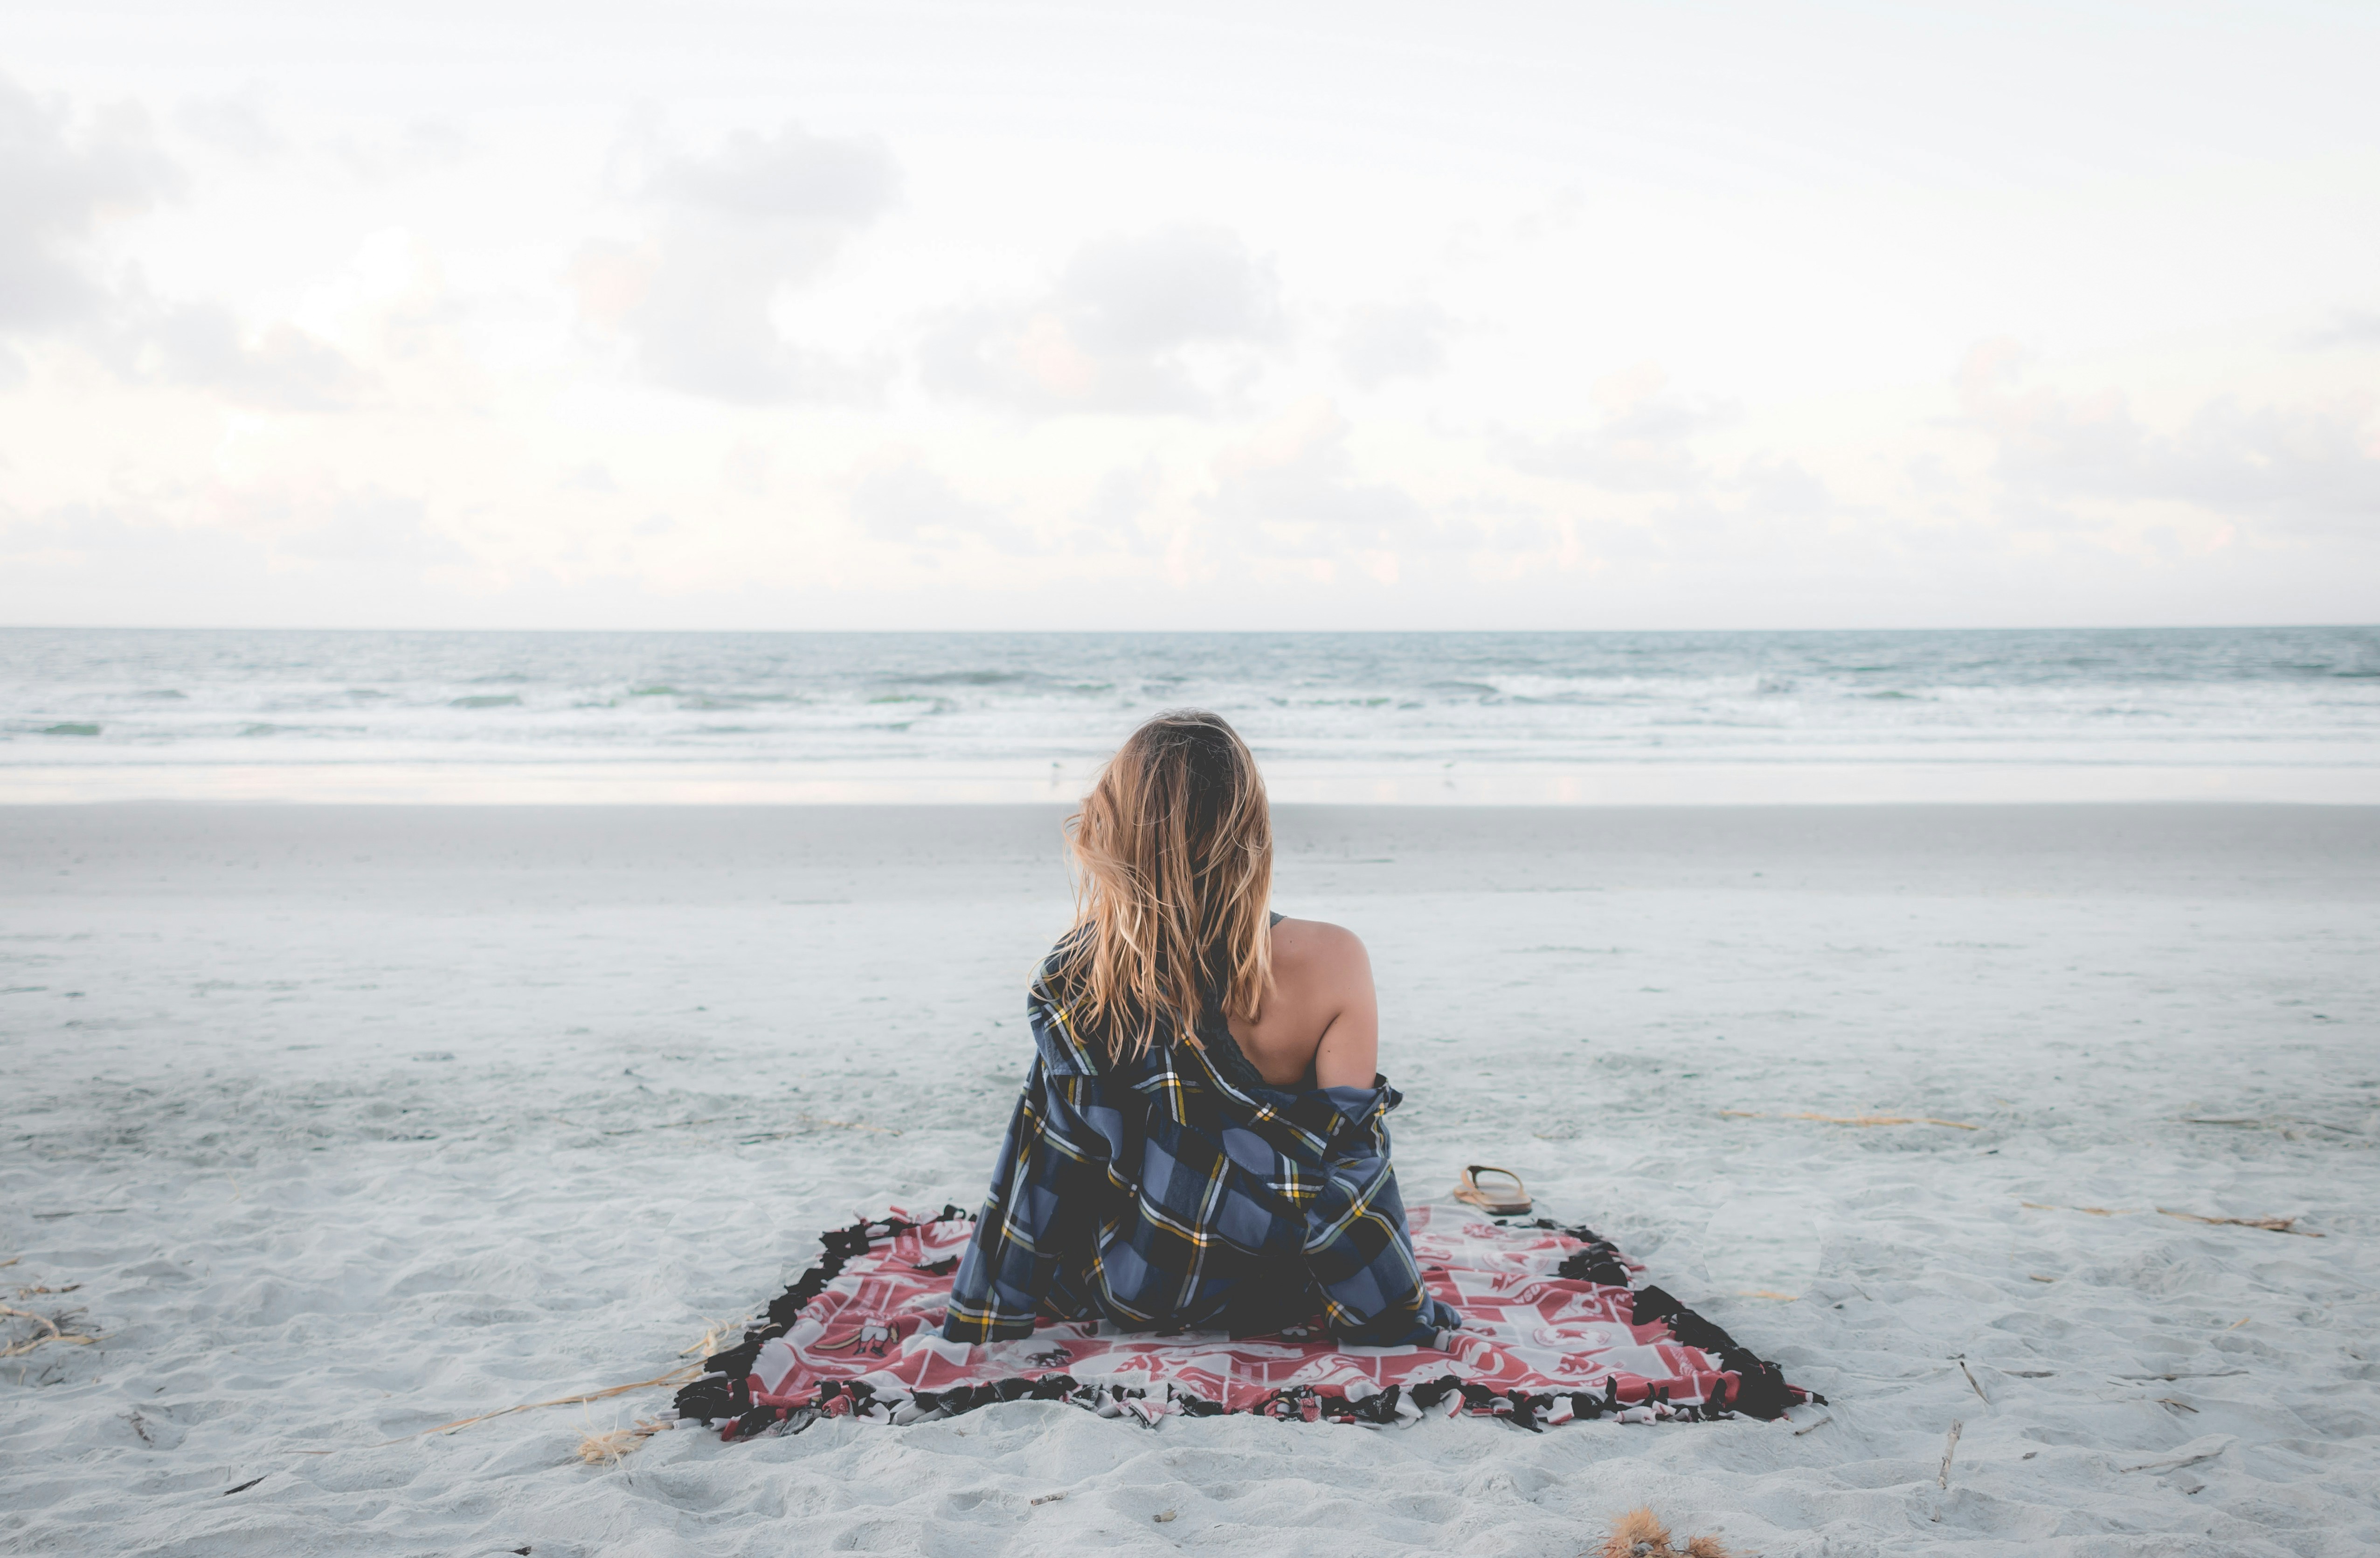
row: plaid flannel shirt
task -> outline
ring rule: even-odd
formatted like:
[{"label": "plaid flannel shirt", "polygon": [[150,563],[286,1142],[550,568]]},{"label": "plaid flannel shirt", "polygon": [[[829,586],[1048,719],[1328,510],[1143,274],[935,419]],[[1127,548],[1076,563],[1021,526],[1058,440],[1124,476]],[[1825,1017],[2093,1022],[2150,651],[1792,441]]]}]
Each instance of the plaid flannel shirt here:
[{"label": "plaid flannel shirt", "polygon": [[1027,1336],[1037,1317],[1107,1321],[1132,1330],[1226,1328],[1244,1334],[1272,1332],[1321,1316],[1333,1336],[1354,1345],[1425,1345],[1461,1323],[1451,1308],[1427,1296],[1415,1259],[1392,1167],[1384,1117],[1401,1097],[1378,1076],[1372,1087],[1284,1090],[1267,1085],[1233,1042],[1220,1012],[1210,1004],[1195,1045],[1163,1033],[1141,1058],[1116,1060],[1082,1040],[1044,983],[1056,954],[1027,998],[1038,1053],[999,1154],[989,1196],[955,1280],[942,1333],[951,1342],[976,1343]]}]

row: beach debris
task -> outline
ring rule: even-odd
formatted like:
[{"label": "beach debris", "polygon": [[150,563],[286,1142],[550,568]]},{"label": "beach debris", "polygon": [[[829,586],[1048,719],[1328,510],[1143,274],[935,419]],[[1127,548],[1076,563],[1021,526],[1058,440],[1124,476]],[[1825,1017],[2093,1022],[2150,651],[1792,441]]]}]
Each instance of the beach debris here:
[{"label": "beach debris", "polygon": [[1152,1515],[1153,1523],[1171,1523],[1176,1519],[1178,1513],[1175,1509],[1169,1508]]},{"label": "beach debris", "polygon": [[2158,1397],[2158,1404],[2197,1416],[2198,1409],[2185,1402],[2170,1397]]},{"label": "beach debris", "polygon": [[1954,1419],[1950,1425],[1937,1477],[1937,1486],[1947,1491],[1948,1475],[1963,1427],[1961,1420]]},{"label": "beach debris", "polygon": [[[443,1424],[360,1448],[384,1448],[432,1434],[442,1434],[515,1413],[559,1406],[583,1404],[611,1398],[635,1390],[682,1385],[699,1374],[703,1366],[698,1362],[648,1380],[633,1382],[582,1394],[536,1402],[520,1404]],[[298,1450],[296,1454],[319,1455],[336,1454],[337,1450]],[[664,1420],[655,1419],[654,1431]]]},{"label": "beach debris", "polygon": [[1721,1110],[1720,1117],[1791,1120],[1869,1127],[1917,1125],[1926,1125],[1975,1132],[1983,1127],[1976,1125],[1935,1117],[1869,1114],[1852,1116],[1833,1116],[1812,1113],[1776,1114],[1758,1112]]},{"label": "beach debris", "polygon": [[583,1463],[592,1466],[615,1466],[654,1434],[674,1425],[668,1422],[640,1419],[628,1427],[585,1433],[576,1450],[577,1456]]},{"label": "beach debris", "polygon": [[896,1136],[903,1133],[897,1128],[884,1126],[864,1122],[854,1122],[820,1116],[800,1115],[795,1117],[800,1129],[774,1131],[739,1138],[739,1144],[747,1145],[783,1138],[803,1134],[805,1130],[820,1126]]},{"label": "beach debris", "polygon": [[[2210,1225],[2237,1226],[2314,1237],[2324,1237],[2323,1233],[2294,1227],[2301,1218],[2295,1216],[2252,1218],[2209,1216],[2155,1206],[2155,1211],[2168,1217]],[[2139,1209],[2111,1209],[2085,1206],[2070,1206],[2022,1200],[2021,1205],[2031,1210],[2057,1210],[2072,1211],[2103,1217],[2137,1214]]]},{"label": "beach debris", "polygon": [[1825,1426],[1835,1419],[1830,1414],[1792,1430],[1792,1436],[1798,1437],[1806,1434]]},{"label": "beach debris", "polygon": [[1729,1550],[1713,1536],[1695,1537],[1682,1547],[1672,1547],[1670,1531],[1649,1507],[1635,1508],[1616,1518],[1602,1549],[1602,1558],[1730,1558]]},{"label": "beach debris", "polygon": [[269,1473],[258,1477],[226,1490],[220,1496],[229,1496],[245,1491],[257,1486],[266,1479]]},{"label": "beach debris", "polygon": [[2182,1116],[2183,1123],[2222,1126],[2273,1129],[2288,1141],[2305,1139],[2305,1132],[2322,1132],[2336,1136],[2368,1137],[2371,1133],[2365,1129],[2329,1122],[2285,1116],[2265,1117],[2225,1117]]},{"label": "beach debris", "polygon": [[25,1341],[0,1349],[0,1358],[21,1356],[45,1345],[55,1344],[88,1345],[103,1338],[99,1333],[85,1333],[67,1331],[58,1321],[34,1312],[0,1304],[0,1317],[12,1317],[29,1320],[46,1329],[47,1334],[36,1335]]},{"label": "beach debris", "polygon": [[650,1380],[628,1382],[588,1393],[543,1401],[517,1405],[443,1424],[383,1442],[390,1444],[404,1442],[410,1439],[445,1432],[515,1413],[556,1406],[584,1404],[605,1399],[639,1389],[662,1387],[683,1382],[701,1368],[700,1364],[685,1367]]},{"label": "beach debris", "polygon": [[1046,1503],[1063,1501],[1067,1495],[1063,1491],[1033,1497],[1028,1501],[1029,1504],[1038,1506]]},{"label": "beach debris", "polygon": [[1961,1357],[1957,1360],[1962,1372],[1979,1398],[1987,1406],[1991,1405],[1989,1399],[1964,1359]]},{"label": "beach debris", "polygon": [[725,1321],[706,1319],[706,1330],[699,1339],[678,1351],[677,1357],[699,1356],[706,1357],[721,1349],[725,1339],[739,1333],[748,1322],[751,1317],[747,1315]]},{"label": "beach debris", "polygon": [[2237,1441],[2227,1435],[2192,1441],[2171,1455],[2117,1468],[2123,1473],[2170,1471],[2203,1463],[2220,1455]]},{"label": "beach debris", "polygon": [[2300,1220],[2295,1217],[2244,1218],[2208,1216],[2157,1207],[2156,1211],[2166,1216],[2213,1225],[2231,1225],[2313,1237],[2325,1236],[2318,1232],[2296,1228],[2294,1224]]}]

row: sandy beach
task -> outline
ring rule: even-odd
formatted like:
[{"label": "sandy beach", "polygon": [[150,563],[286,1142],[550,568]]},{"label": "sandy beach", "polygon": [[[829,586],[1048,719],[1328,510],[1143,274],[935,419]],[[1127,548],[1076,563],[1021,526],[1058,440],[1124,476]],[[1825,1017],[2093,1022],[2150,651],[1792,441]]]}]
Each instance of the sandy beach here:
[{"label": "sandy beach", "polygon": [[[1354,927],[1373,952],[1407,1199],[1439,1200],[1469,1161],[1518,1169],[1548,1214],[1600,1229],[1689,1302],[1832,1401],[1780,1423],[1572,1427],[1534,1437],[1475,1420],[1379,1430],[1213,1418],[1142,1429],[1033,1403],[905,1430],[836,1423],[747,1445],[665,1431],[615,1467],[581,1465],[578,1440],[667,1405],[660,1389],[404,1438],[472,1414],[664,1374],[710,1322],[735,1320],[813,1260],[815,1233],[866,1211],[976,1202],[1028,1055],[1020,986],[1070,912],[1053,808],[373,807],[160,804],[0,809],[1,1302],[98,1337],[0,1361],[0,1548],[23,1552],[674,1554],[1230,1550],[1576,1554],[1633,1503],[1758,1553],[2351,1554],[2380,1547],[2380,808],[2244,805],[1501,809],[1282,808],[1278,907]],[[2289,1234],[2199,1219],[2298,1219]]]}]

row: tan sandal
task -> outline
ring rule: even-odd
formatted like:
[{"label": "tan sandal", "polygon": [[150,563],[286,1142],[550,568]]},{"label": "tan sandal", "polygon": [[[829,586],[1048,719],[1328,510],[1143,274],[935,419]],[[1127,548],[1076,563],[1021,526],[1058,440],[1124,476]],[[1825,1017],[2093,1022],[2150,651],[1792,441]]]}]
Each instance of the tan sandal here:
[{"label": "tan sandal", "polygon": [[[1453,1194],[1454,1199],[1478,1208],[1490,1216],[1499,1217],[1525,1215],[1533,1210],[1533,1203],[1519,1175],[1505,1169],[1475,1164],[1464,1168]],[[1483,1187],[1478,1181],[1478,1175],[1501,1175],[1512,1182],[1510,1193]]]}]

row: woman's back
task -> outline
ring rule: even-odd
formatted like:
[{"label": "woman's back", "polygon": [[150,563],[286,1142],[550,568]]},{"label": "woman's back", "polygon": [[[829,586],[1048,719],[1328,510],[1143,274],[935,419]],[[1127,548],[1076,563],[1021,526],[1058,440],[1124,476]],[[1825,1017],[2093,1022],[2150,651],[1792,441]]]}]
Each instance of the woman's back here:
[{"label": "woman's back", "polygon": [[1272,922],[1270,954],[1273,988],[1255,1017],[1232,1014],[1229,1028],[1242,1053],[1269,1084],[1280,1088],[1370,1087],[1378,1069],[1378,1004],[1367,954],[1361,940],[1343,928],[1324,922],[1282,918]]}]

